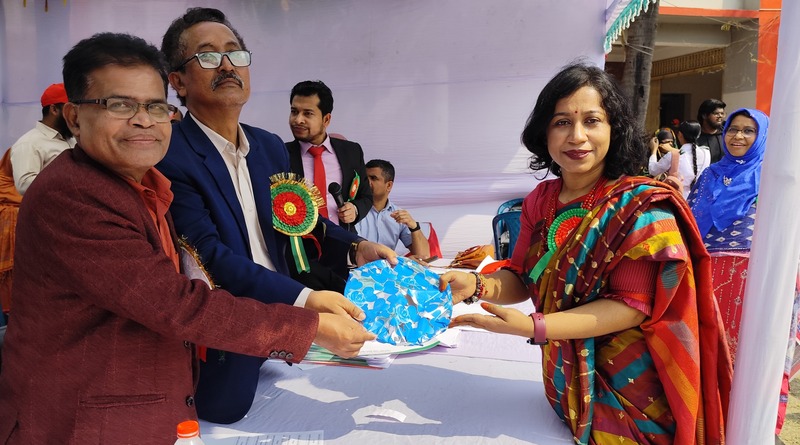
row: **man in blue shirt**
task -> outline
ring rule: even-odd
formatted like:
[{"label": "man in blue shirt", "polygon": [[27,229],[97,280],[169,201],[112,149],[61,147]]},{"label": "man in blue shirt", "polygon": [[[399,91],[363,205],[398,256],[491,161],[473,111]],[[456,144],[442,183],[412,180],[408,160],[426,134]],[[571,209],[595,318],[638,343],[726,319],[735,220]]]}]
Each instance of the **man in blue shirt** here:
[{"label": "man in blue shirt", "polygon": [[394,249],[400,239],[412,254],[418,258],[427,258],[430,254],[429,243],[420,229],[419,223],[415,221],[409,212],[398,208],[389,201],[389,194],[393,185],[395,170],[390,162],[378,159],[368,161],[366,165],[366,171],[372,193],[373,205],[367,215],[357,223],[356,228],[359,235],[370,241],[379,243]]}]

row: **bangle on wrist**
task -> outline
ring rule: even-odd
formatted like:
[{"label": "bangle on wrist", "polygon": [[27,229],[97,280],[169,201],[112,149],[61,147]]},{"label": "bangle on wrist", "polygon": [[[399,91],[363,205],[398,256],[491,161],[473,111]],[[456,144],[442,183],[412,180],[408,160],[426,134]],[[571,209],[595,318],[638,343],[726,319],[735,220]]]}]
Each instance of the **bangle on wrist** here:
[{"label": "bangle on wrist", "polygon": [[472,304],[478,301],[485,296],[486,292],[486,286],[485,277],[481,274],[477,272],[469,272],[474,275],[476,280],[476,287],[474,293],[469,297],[462,301],[467,304]]},{"label": "bangle on wrist", "polygon": [[419,231],[421,227],[419,222],[416,222],[416,226],[413,228],[409,228],[410,233],[411,232],[414,232]]},{"label": "bangle on wrist", "polygon": [[546,332],[546,327],[545,323],[544,314],[538,312],[530,313],[530,317],[532,318],[534,327],[534,337],[527,340],[527,343],[534,345],[543,345],[547,343]]}]

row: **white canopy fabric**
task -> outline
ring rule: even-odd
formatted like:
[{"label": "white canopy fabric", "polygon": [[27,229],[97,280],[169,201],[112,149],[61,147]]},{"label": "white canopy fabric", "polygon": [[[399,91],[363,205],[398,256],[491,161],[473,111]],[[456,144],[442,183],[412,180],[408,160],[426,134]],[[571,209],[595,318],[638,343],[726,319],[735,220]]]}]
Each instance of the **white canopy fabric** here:
[{"label": "white canopy fabric", "polygon": [[800,32],[796,25],[800,17],[800,2],[783,2],[779,35],[777,63],[766,150],[762,170],[757,212],[742,313],[740,340],[737,353],[728,422],[728,444],[735,445],[773,443],[780,388],[800,255],[800,207],[796,204],[800,191],[800,177],[797,170],[800,165],[800,142],[794,133],[800,123]]},{"label": "white canopy fabric", "polygon": [[0,153],[41,118],[39,96],[49,84],[61,81],[61,57],[78,41],[100,31],[135,33],[158,46],[169,23],[191,6],[210,6],[224,10],[254,55],[251,68],[252,94],[241,121],[273,131],[288,141],[289,90],[300,80],[321,79],[333,89],[335,103],[330,130],[362,144],[366,157],[390,160],[398,170],[391,200],[408,209],[417,220],[433,222],[446,257],[472,245],[491,243],[491,218],[500,202],[527,194],[538,182],[527,168],[528,154],[518,139],[540,89],[564,64],[579,58],[602,67],[606,12],[605,3],[580,0],[525,1],[392,0],[250,0],[246,1],[82,0],[50,1],[47,13],[42,1],[6,0],[0,6]]}]

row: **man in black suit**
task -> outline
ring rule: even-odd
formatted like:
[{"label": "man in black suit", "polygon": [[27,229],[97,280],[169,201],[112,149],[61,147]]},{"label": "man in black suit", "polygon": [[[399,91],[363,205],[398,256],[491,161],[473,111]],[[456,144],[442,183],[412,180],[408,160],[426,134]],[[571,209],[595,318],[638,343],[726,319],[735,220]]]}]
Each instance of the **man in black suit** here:
[{"label": "man in black suit", "polygon": [[[333,99],[331,91],[322,81],[303,81],[294,86],[290,95],[291,110],[289,120],[290,127],[295,140],[286,144],[290,157],[290,167],[292,171],[308,179],[320,188],[315,181],[316,170],[312,147],[323,147],[321,154],[325,180],[324,187],[320,192],[325,195],[329,219],[354,232],[354,227],[369,211],[372,205],[372,195],[367,178],[363,150],[358,143],[331,137],[327,133],[333,107]],[[333,181],[341,185],[344,205],[339,209],[332,195],[328,191],[328,187]]]},{"label": "man in black suit", "polygon": [[[326,205],[319,210],[325,216],[351,232],[355,232],[355,224],[367,215],[372,205],[372,195],[368,181],[362,148],[358,143],[331,137],[327,133],[333,107],[332,91],[321,81],[302,81],[294,86],[290,95],[291,109],[289,119],[289,124],[295,140],[286,144],[289,155],[291,171],[315,184],[325,198]],[[347,255],[348,245],[325,236],[325,231],[319,226],[313,233],[316,239],[316,243],[305,242],[312,269],[310,274],[302,273],[294,277],[311,288],[319,289],[340,290],[344,285],[343,281],[329,274],[330,270],[343,279],[347,278]],[[341,186],[344,205],[338,207],[335,198],[328,191],[329,184],[336,182]],[[321,253],[315,250],[319,246]]]}]

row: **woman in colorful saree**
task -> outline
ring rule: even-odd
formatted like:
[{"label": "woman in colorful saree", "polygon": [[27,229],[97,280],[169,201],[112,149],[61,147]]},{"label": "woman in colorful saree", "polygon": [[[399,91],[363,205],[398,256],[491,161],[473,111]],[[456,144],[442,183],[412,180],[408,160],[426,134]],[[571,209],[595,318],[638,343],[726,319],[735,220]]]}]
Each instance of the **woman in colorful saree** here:
[{"label": "woman in colorful saree", "polygon": [[[547,169],[559,178],[541,183],[525,198],[522,210],[522,229],[509,267],[487,276],[453,271],[442,275],[442,285],[450,284],[455,302],[485,300],[481,306],[492,315],[469,314],[453,318],[451,326],[465,325],[530,338],[529,342],[542,345],[545,393],[552,406],[571,431],[577,444],[722,444],[732,371],[718,312],[711,291],[710,262],[688,208],[679,192],[649,178],[637,177],[649,155],[625,99],[612,77],[601,69],[574,63],[557,74],[543,89],[522,135],[522,143],[533,153],[531,169]],[[521,302],[531,297],[537,311],[529,316],[514,309],[498,306]]]}]

